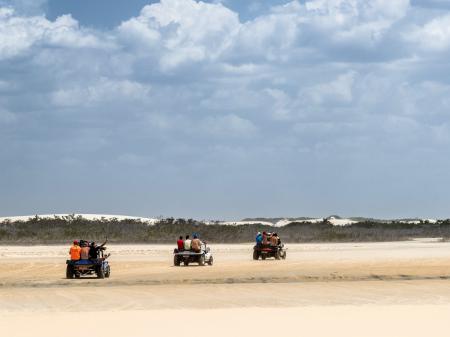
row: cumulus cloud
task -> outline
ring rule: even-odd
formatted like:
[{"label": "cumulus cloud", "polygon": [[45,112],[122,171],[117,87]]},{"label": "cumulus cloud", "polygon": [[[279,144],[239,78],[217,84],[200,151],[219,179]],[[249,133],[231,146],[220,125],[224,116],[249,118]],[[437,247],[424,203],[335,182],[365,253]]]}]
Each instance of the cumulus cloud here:
[{"label": "cumulus cloud", "polygon": [[15,15],[14,9],[10,8],[0,8],[0,58],[9,58],[22,55],[36,45],[51,47],[74,48],[87,48],[100,47],[102,44],[96,36],[87,31],[80,29],[78,22],[69,15],[64,15],[58,18],[54,21],[50,21],[42,16],[37,16],[27,17]]},{"label": "cumulus cloud", "polygon": [[159,3],[145,6],[138,17],[123,22],[118,29],[126,40],[131,35],[135,40],[137,49],[147,48],[157,43],[161,52],[160,65],[164,68],[170,69],[186,62],[196,62],[208,59],[215,59],[232,43],[233,37],[239,29],[238,15],[220,4],[213,4],[191,1],[183,1],[163,0]]},{"label": "cumulus cloud", "polygon": [[[10,179],[0,178],[10,192],[19,181],[51,189],[34,182],[43,180],[69,184],[81,196],[82,176],[96,188],[98,199],[104,197],[103,191],[114,182],[125,191],[136,193],[145,200],[153,190],[160,199],[151,199],[158,211],[173,214],[167,206],[173,199],[168,191],[201,187],[208,198],[200,200],[207,206],[219,200],[214,192],[238,184],[237,193],[255,189],[266,181],[274,181],[274,195],[288,195],[286,210],[295,208],[300,203],[312,208],[324,203],[334,212],[332,198],[323,200],[323,194],[314,192],[325,186],[340,188],[365,182],[365,172],[378,178],[385,170],[394,173],[384,181],[366,187],[375,194],[392,185],[406,165],[418,182],[422,171],[438,172],[433,165],[414,166],[418,157],[446,168],[450,166],[442,155],[449,145],[450,84],[448,78],[449,19],[445,9],[423,9],[406,0],[318,0],[286,2],[254,8],[255,17],[240,18],[240,13],[227,7],[227,2],[205,2],[189,0],[162,0],[144,7],[137,16],[124,19],[120,25],[110,30],[85,27],[69,14],[51,20],[44,15],[18,10],[14,5],[0,8],[0,145],[0,157],[8,164],[3,166]],[[246,201],[238,196],[236,202],[219,199],[229,211]],[[122,204],[111,202],[111,208]],[[298,196],[301,190],[307,197]]]},{"label": "cumulus cloud", "polygon": [[415,29],[410,36],[405,37],[419,44],[426,50],[436,51],[440,51],[447,50],[450,46],[450,13],[433,19],[422,26]]}]

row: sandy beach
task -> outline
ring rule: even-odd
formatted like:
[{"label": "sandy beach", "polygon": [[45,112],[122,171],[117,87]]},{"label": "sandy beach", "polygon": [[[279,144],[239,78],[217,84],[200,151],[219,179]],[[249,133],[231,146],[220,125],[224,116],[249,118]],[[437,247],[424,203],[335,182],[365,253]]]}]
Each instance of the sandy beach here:
[{"label": "sandy beach", "polygon": [[447,336],[450,332],[445,323],[450,309],[450,244],[431,239],[425,239],[407,242],[383,243],[309,244],[288,244],[288,258],[284,261],[252,261],[251,256],[252,245],[211,245],[215,260],[214,266],[173,267],[172,262],[172,247],[163,245],[113,245],[108,248],[112,271],[110,279],[99,280],[94,278],[65,280],[65,262],[68,246],[0,246],[0,325],[7,336],[59,336],[74,318],[102,322],[102,331],[110,336],[149,336],[149,332],[169,336],[177,334],[176,324],[191,326],[214,336],[229,335],[254,335],[257,324],[275,322],[277,332],[293,337],[306,332],[308,336],[379,336],[424,336],[427,331],[433,331],[433,336]]}]

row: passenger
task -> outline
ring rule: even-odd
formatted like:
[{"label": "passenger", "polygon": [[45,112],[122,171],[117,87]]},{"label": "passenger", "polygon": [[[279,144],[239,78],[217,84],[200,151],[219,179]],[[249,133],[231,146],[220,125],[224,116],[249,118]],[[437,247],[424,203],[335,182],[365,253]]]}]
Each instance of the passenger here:
[{"label": "passenger", "polygon": [[193,242],[189,239],[189,235],[186,235],[186,238],[184,242],[184,250],[188,251],[191,250],[191,242]]},{"label": "passenger", "polygon": [[201,241],[196,234],[194,237],[191,243],[192,250],[197,253],[200,253],[201,251],[201,246],[202,242]]},{"label": "passenger", "polygon": [[88,260],[89,258],[89,253],[90,249],[87,243],[88,242],[83,241],[82,246],[81,244],[80,259],[83,260]]},{"label": "passenger", "polygon": [[262,243],[264,245],[268,245],[268,236],[266,232],[264,231],[262,235],[263,238]]},{"label": "passenger", "polygon": [[91,242],[89,250],[89,259],[94,260],[98,259],[99,253],[100,250],[104,250],[106,248],[103,248],[106,243],[106,240],[102,245],[98,246],[95,242]]},{"label": "passenger", "polygon": [[177,241],[177,247],[178,251],[183,251],[184,249],[184,243],[183,238],[181,235]]},{"label": "passenger", "polygon": [[275,234],[274,232],[270,238],[270,245],[271,247],[275,247],[278,246],[278,238],[276,232]]},{"label": "passenger", "polygon": [[281,244],[281,239],[276,232],[275,234],[277,238],[278,242],[277,244],[280,246]]},{"label": "passenger", "polygon": [[79,245],[77,240],[75,240],[69,251],[70,255],[72,261],[76,261],[80,260],[80,255],[81,249]]},{"label": "passenger", "polygon": [[95,242],[91,242],[89,250],[89,259],[92,260],[96,260],[98,257],[98,248]]},{"label": "passenger", "polygon": [[262,236],[261,232],[258,232],[256,236],[256,244],[259,248],[262,244],[263,240],[263,234]]}]

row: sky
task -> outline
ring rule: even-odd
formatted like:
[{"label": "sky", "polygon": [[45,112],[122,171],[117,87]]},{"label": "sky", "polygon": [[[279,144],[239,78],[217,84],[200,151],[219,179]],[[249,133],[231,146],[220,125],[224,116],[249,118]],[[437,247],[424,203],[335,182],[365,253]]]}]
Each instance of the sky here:
[{"label": "sky", "polygon": [[450,0],[341,0],[273,1],[115,0],[0,0],[0,216],[77,212],[214,219],[237,219],[247,217],[280,217],[341,215],[386,218],[411,217],[450,218],[450,15]]}]

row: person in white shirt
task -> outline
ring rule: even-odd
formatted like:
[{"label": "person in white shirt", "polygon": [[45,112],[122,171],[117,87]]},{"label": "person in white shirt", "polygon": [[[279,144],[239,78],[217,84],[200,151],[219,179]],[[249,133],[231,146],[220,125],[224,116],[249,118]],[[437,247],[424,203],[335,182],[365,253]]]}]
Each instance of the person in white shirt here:
[{"label": "person in white shirt", "polygon": [[184,250],[188,250],[187,251],[191,250],[191,242],[192,242],[189,237],[189,235],[186,235],[186,238],[184,242]]}]

